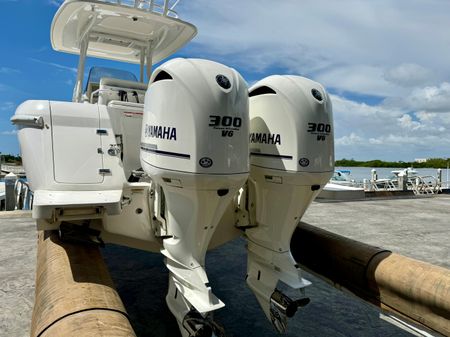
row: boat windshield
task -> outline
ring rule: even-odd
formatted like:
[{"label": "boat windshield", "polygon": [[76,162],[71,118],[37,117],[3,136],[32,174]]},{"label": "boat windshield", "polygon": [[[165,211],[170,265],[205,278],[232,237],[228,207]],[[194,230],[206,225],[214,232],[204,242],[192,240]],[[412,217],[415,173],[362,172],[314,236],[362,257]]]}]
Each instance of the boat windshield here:
[{"label": "boat windshield", "polygon": [[86,87],[86,91],[87,91],[90,83],[100,83],[100,78],[111,78],[130,81],[137,81],[136,76],[132,73],[127,71],[116,69],[104,67],[93,67],[90,71]]},{"label": "boat windshield", "polygon": [[349,175],[350,171],[335,171],[331,179],[335,181],[350,181],[350,179]]}]

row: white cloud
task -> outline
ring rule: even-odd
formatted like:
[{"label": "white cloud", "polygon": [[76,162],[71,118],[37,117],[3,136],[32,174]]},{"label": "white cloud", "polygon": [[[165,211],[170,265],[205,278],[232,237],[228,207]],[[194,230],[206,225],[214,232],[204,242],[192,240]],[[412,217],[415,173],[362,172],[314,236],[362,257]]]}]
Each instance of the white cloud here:
[{"label": "white cloud", "polygon": [[368,135],[375,135],[380,132],[393,132],[397,126],[397,119],[404,115],[405,111],[398,109],[388,109],[381,105],[376,105],[374,106],[359,102],[354,101],[335,95],[331,95],[331,97],[333,104],[336,137],[347,135],[353,132],[357,134]]},{"label": "white cloud", "polygon": [[369,144],[378,145],[382,145],[383,143],[384,142],[380,139],[374,138],[369,138]]},{"label": "white cloud", "polygon": [[[450,41],[447,28],[450,10],[450,2],[439,0],[412,0],[408,1],[388,0],[369,1],[347,0],[336,1],[322,0],[286,0],[274,2],[269,0],[223,1],[198,0],[192,1],[185,0],[176,8],[182,19],[193,23],[199,28],[199,34],[183,53],[192,57],[205,57],[233,66],[246,75],[250,81],[275,73],[290,73],[304,75],[320,82],[332,92],[336,143],[336,157],[340,158],[410,160],[417,157],[450,156],[450,112],[450,51]],[[76,73],[77,69],[55,62],[49,62],[32,58],[33,61],[62,71],[61,81]],[[59,6],[62,0],[42,0],[48,5]],[[6,92],[9,88],[0,82],[0,91]]]},{"label": "white cloud", "polygon": [[432,72],[428,69],[419,65],[410,63],[404,63],[397,66],[387,70],[384,75],[384,78],[388,81],[395,84],[406,87],[411,87],[425,84],[431,80],[433,76]]},{"label": "white cloud", "polygon": [[405,109],[387,107],[382,104],[378,105],[368,105],[364,103],[354,101],[335,95],[331,95],[334,112],[336,158],[355,158],[365,160],[379,158],[389,160],[412,160],[416,157],[450,157],[450,138],[447,130],[450,130],[450,113],[409,112]]},{"label": "white cloud", "polygon": [[[419,147],[426,148],[432,150],[437,145],[443,147],[448,147],[450,144],[450,139],[446,138],[441,140],[439,136],[433,134],[429,134],[424,136],[418,137],[420,136],[403,135],[388,134],[379,137],[373,140],[373,144],[378,144],[384,146],[388,146],[399,149],[404,146],[409,147]],[[431,155],[427,157],[432,157]]]},{"label": "white cloud", "polygon": [[42,45],[44,46],[41,46],[37,48],[32,52],[36,53],[41,53],[50,49],[48,47],[47,45]]},{"label": "white cloud", "polygon": [[14,88],[6,84],[2,83],[0,83],[0,91],[3,91],[14,90]]},{"label": "white cloud", "polygon": [[420,122],[416,121],[413,121],[412,117],[410,115],[406,114],[405,113],[402,117],[398,118],[398,120],[400,127],[410,130],[417,130],[423,127],[423,126]]},{"label": "white cloud", "polygon": [[423,88],[413,90],[411,94],[405,99],[409,107],[416,110],[424,110],[430,112],[450,112],[450,83],[445,82],[437,86],[430,86]]},{"label": "white cloud", "polygon": [[221,1],[196,0],[182,3],[179,9],[180,17],[198,25],[199,33],[188,51],[195,56],[211,58],[232,66],[254,77],[271,73],[291,73],[304,75],[320,82],[332,92],[336,146],[336,157],[368,159],[411,160],[416,157],[450,156],[449,137],[447,133],[450,126],[450,103],[450,41],[447,28],[450,9],[450,2],[438,0],[421,1],[413,0],[407,2],[392,0],[367,1],[347,0],[337,1],[315,0],[285,0],[274,3],[268,0]]},{"label": "white cloud", "polygon": [[2,66],[1,68],[0,66],[0,73],[3,74],[15,74],[20,73],[20,70],[13,68],[6,67]]},{"label": "white cloud", "polygon": [[11,130],[7,131],[2,131],[1,130],[0,135],[5,136],[13,136],[17,135],[17,130]]},{"label": "white cloud", "polygon": [[49,0],[46,2],[50,5],[58,7],[65,1],[63,0]]},{"label": "white cloud", "polygon": [[353,132],[349,134],[351,135],[341,137],[336,139],[335,140],[335,144],[339,146],[357,145],[362,143],[364,139],[354,133]]},{"label": "white cloud", "polygon": [[11,112],[15,109],[17,105],[13,102],[7,101],[8,102],[4,102],[0,103],[0,111],[4,111]]},{"label": "white cloud", "polygon": [[450,44],[446,30],[450,3],[438,0],[422,1],[411,1],[406,5],[394,0],[366,1],[346,0],[333,2],[324,0],[283,0],[275,3],[267,0],[221,1],[196,0],[182,3],[179,10],[182,18],[192,22],[198,26],[199,34],[195,40],[196,46],[192,51],[247,68],[266,70],[271,66],[314,77],[319,75],[325,86],[343,90],[381,95],[395,96],[397,92],[404,95],[404,87],[423,84],[434,72],[442,80],[450,75]]},{"label": "white cloud", "polygon": [[385,99],[384,106],[388,108],[399,108],[412,111],[439,112],[450,112],[450,82],[444,82],[434,86],[419,87],[415,88],[406,95],[402,97],[392,97]]},{"label": "white cloud", "polygon": [[386,80],[384,76],[384,71],[382,68],[368,65],[350,65],[348,66],[342,66],[332,69],[328,69],[315,75],[315,79],[320,82],[326,84],[327,87],[334,88],[335,90],[382,97],[395,97],[402,93],[406,93],[404,89],[399,87],[393,83]]},{"label": "white cloud", "polygon": [[69,71],[76,74],[77,72],[77,68],[67,66],[52,62],[49,62],[33,58],[28,58],[32,61],[42,64],[52,67],[62,70]]}]

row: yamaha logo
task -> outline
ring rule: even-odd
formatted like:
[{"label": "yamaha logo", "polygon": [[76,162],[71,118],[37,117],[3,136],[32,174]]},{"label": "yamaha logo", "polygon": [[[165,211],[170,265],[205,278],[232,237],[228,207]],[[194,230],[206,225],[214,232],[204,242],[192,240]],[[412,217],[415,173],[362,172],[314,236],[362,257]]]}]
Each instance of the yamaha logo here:
[{"label": "yamaha logo", "polygon": [[204,157],[199,160],[199,165],[204,168],[208,168],[212,166],[213,165],[213,161],[212,159],[207,157]]},{"label": "yamaha logo", "polygon": [[231,83],[229,79],[224,75],[219,74],[219,75],[216,76],[216,81],[220,87],[224,88],[222,89],[227,89],[231,88]]}]

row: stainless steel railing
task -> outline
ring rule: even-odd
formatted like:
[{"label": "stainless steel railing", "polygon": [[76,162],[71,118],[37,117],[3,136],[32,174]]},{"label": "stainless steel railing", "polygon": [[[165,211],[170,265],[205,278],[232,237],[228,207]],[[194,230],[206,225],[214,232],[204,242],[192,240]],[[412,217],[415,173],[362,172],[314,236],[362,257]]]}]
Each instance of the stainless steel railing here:
[{"label": "stainless steel railing", "polygon": [[25,180],[21,179],[17,179],[14,189],[15,207],[16,210],[29,210],[32,208],[33,200],[34,195],[29,185]]},{"label": "stainless steel railing", "polygon": [[138,9],[155,13],[160,15],[178,18],[178,13],[173,9],[176,7],[180,0],[97,0],[97,1],[119,5],[123,6],[132,7]]}]

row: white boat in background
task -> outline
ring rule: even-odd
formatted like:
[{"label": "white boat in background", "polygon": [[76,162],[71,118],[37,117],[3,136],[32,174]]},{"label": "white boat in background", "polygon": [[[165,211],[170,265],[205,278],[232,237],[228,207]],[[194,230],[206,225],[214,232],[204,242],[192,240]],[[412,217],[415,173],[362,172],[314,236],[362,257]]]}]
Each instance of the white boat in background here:
[{"label": "white boat in background", "polygon": [[364,184],[365,189],[369,191],[412,191],[415,195],[430,194],[437,194],[442,192],[442,169],[437,169],[437,176],[426,175],[420,176],[418,171],[411,167],[410,168],[400,169],[391,171],[392,175],[387,178],[379,178],[376,169],[372,169],[372,173],[370,181],[365,179]]},{"label": "white boat in background", "polygon": [[395,178],[399,176],[400,175],[407,175],[409,179],[410,178],[416,178],[418,175],[418,171],[411,167],[408,168],[396,170],[391,171]]},{"label": "white boat in background", "polygon": [[[351,187],[357,190],[374,191],[411,191],[415,194],[433,194],[440,193],[442,182],[442,174],[438,172],[438,176],[420,176],[418,171],[411,167],[408,168],[392,170],[388,178],[379,178],[376,169],[371,170],[372,173],[370,179],[365,179],[359,182],[352,178],[350,170],[344,170],[336,169],[332,177],[329,182],[325,187],[319,198],[327,198],[345,200],[349,198],[343,196],[346,194],[352,198],[351,189],[345,190],[345,187]],[[342,197],[337,197],[340,193]]]},{"label": "white boat in background", "polygon": [[317,199],[340,200],[357,200],[365,198],[365,193],[364,188],[358,187],[349,186],[338,184],[332,183],[330,179],[330,182],[326,184],[324,188],[318,196]]},{"label": "white boat in background", "polygon": [[351,172],[348,170],[335,170],[329,182],[330,183],[332,184],[345,186],[358,187],[358,183],[351,176]]}]

